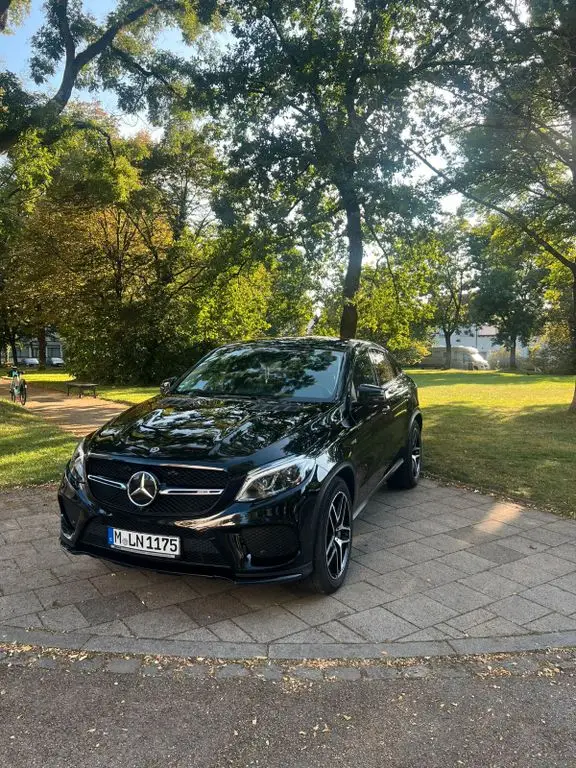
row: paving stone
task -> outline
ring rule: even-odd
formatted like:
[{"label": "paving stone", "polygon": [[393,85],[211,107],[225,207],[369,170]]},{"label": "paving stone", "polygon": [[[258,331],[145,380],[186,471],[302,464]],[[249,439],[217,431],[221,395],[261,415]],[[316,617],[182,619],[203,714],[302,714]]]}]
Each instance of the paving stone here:
[{"label": "paving stone", "polygon": [[195,621],[197,625],[205,625],[232,618],[248,612],[249,610],[245,604],[228,594],[215,594],[208,597],[201,597],[190,600],[180,604],[180,608],[186,613]]},{"label": "paving stone", "polygon": [[210,625],[210,629],[220,640],[228,642],[252,642],[252,638],[232,621],[230,620],[225,620]]},{"label": "paving stone", "polygon": [[63,553],[58,554],[64,554],[65,560],[61,565],[55,566],[50,566],[54,574],[58,577],[61,582],[66,583],[82,579],[88,579],[102,574],[106,574],[110,572],[110,567],[102,561],[97,560],[89,557],[76,556],[71,559]]},{"label": "paving stone", "polygon": [[352,681],[361,679],[361,673],[358,668],[350,667],[335,667],[326,671],[325,677],[330,680]]},{"label": "paving stone", "polygon": [[550,552],[555,555],[563,559],[576,564],[576,542],[571,542],[569,543],[565,543],[553,548]]},{"label": "paving stone", "polygon": [[426,628],[455,616],[457,612],[450,608],[424,595],[412,595],[414,596],[405,597],[387,604],[386,608],[406,620],[420,628]]},{"label": "paving stone", "polygon": [[264,608],[271,605],[283,604],[294,599],[294,591],[284,586],[272,584],[267,585],[243,585],[233,592],[232,596],[251,609],[257,609]]},{"label": "paving stone", "polygon": [[113,659],[107,662],[105,670],[117,674],[133,674],[140,670],[142,665],[140,659],[134,658],[130,658],[126,659]]},{"label": "paving stone", "polygon": [[407,621],[383,607],[375,607],[342,619],[341,622],[366,639],[375,642],[382,642],[391,641],[410,634],[417,630],[418,626]]},{"label": "paving stone", "polygon": [[[386,591],[364,582],[348,585],[346,582],[337,593],[338,602],[345,604],[345,611],[338,615],[328,616],[325,621],[334,619],[338,619],[354,610],[356,612],[379,605],[390,599],[389,595]],[[297,614],[309,623],[313,623],[305,615]]]},{"label": "paving stone", "polygon": [[43,626],[38,614],[33,613],[20,616],[13,616],[5,620],[11,627],[33,628],[40,628]]},{"label": "paving stone", "polygon": [[317,628],[311,628],[287,636],[281,639],[285,643],[293,643],[300,644],[304,643],[311,644],[317,644],[334,643],[334,638]]},{"label": "paving stone", "polygon": [[18,529],[6,531],[2,534],[7,544],[7,545],[16,544],[21,544],[35,540],[49,538],[53,536],[53,532],[41,526],[22,529]]},{"label": "paving stone", "polygon": [[510,539],[502,539],[483,543],[483,544],[472,545],[467,551],[469,553],[485,559],[496,565],[515,561],[523,557],[522,553],[514,549],[507,548],[506,543]]},{"label": "paving stone", "polygon": [[14,616],[29,614],[34,613],[42,608],[41,603],[33,592],[24,592],[11,595],[0,597],[0,622],[5,623],[9,623],[9,619]]},{"label": "paving stone", "polygon": [[186,631],[171,636],[169,640],[177,640],[195,642],[216,642],[220,639],[206,627],[199,627],[199,628]]},{"label": "paving stone", "polygon": [[549,530],[561,533],[568,539],[576,539],[576,520],[556,520],[555,522],[551,522],[547,527],[547,530]]},{"label": "paving stone", "polygon": [[570,592],[576,594],[576,572],[574,572],[554,580],[551,582],[553,585]]},{"label": "paving stone", "polygon": [[547,584],[532,588],[522,593],[522,597],[537,603],[550,610],[569,615],[576,612],[576,594],[562,589],[551,584]]},{"label": "paving stone", "polygon": [[535,586],[553,579],[553,576],[547,572],[542,570],[537,570],[525,563],[526,557],[520,560],[499,566],[491,570],[486,577],[499,576],[526,586]]},{"label": "paving stone", "polygon": [[11,570],[7,571],[3,569],[0,573],[0,590],[6,595],[59,584],[57,580],[49,570],[40,570],[24,573],[17,570]]},{"label": "paving stone", "polygon": [[401,672],[399,668],[391,667],[370,666],[366,668],[365,673],[367,678],[373,680],[398,680],[401,676]]},{"label": "paving stone", "polygon": [[427,591],[425,595],[459,613],[470,611],[486,605],[492,601],[492,598],[460,583],[440,586]]},{"label": "paving stone", "polygon": [[183,581],[176,578],[170,578],[167,582],[159,584],[150,583],[146,587],[134,590],[136,595],[146,607],[152,610],[187,601],[197,596],[193,589]]},{"label": "paving stone", "polygon": [[299,667],[288,670],[288,676],[306,680],[318,681],[322,681],[324,678],[322,670],[316,668],[310,667]]},{"label": "paving stone", "polygon": [[540,605],[517,595],[514,595],[495,602],[490,605],[490,610],[494,613],[502,617],[518,624],[526,624],[550,612],[549,609],[544,608]]},{"label": "paving stone", "polygon": [[440,533],[426,538],[426,543],[438,550],[444,553],[449,553],[459,551],[467,548],[471,546],[470,543],[445,533]]},{"label": "paving stone", "polygon": [[249,676],[248,670],[243,666],[239,664],[229,664],[220,666],[215,669],[215,678],[219,679],[240,678]]},{"label": "paving stone", "polygon": [[355,558],[358,563],[368,568],[381,574],[400,569],[411,565],[411,562],[403,558],[396,556],[385,550],[377,552],[365,554]]},{"label": "paving stone", "polygon": [[431,669],[426,665],[413,665],[415,666],[405,667],[402,671],[402,677],[408,679],[422,679],[430,677],[431,673]]},{"label": "paving stone", "polygon": [[150,638],[162,638],[196,628],[197,626],[186,613],[176,606],[168,606],[163,608],[138,614],[124,618],[124,622],[135,636],[139,637]]},{"label": "paving stone", "polygon": [[132,637],[131,633],[127,626],[121,620],[113,620],[115,621],[107,622],[102,624],[90,626],[90,633],[94,635],[105,636]]},{"label": "paving stone", "polygon": [[467,550],[455,552],[444,555],[436,561],[438,564],[445,565],[458,570],[465,574],[471,574],[480,572],[488,569],[494,566],[494,563],[484,558],[472,554]]},{"label": "paving stone", "polygon": [[[528,529],[523,533],[523,537],[552,547],[556,547],[562,545],[566,542],[566,537],[564,533],[551,530],[544,526]],[[572,547],[573,552],[576,548]]]},{"label": "paving stone", "polygon": [[99,593],[88,580],[84,580],[38,589],[36,592],[44,608],[60,607],[99,597]]},{"label": "paving stone", "polygon": [[118,619],[122,619],[127,616],[135,615],[139,612],[141,612],[143,607],[141,602],[134,594],[127,592],[107,597],[101,597],[76,603],[78,608],[90,624],[98,625]]},{"label": "paving stone", "polygon": [[369,583],[379,588],[386,595],[386,602],[419,592],[423,592],[431,586],[420,577],[410,575],[406,570],[399,570],[394,572],[381,575],[374,574],[369,580]]},{"label": "paving stone", "polygon": [[346,585],[350,585],[359,582],[366,582],[380,575],[379,573],[357,562],[352,557],[346,578]]},{"label": "paving stone", "polygon": [[123,571],[111,572],[92,578],[91,582],[101,595],[105,596],[118,594],[122,592],[135,590],[139,588],[145,587],[150,584],[150,576],[133,568],[131,571]]},{"label": "paving stone", "polygon": [[404,572],[409,576],[420,578],[431,586],[437,586],[456,581],[462,577],[462,571],[439,562],[438,560],[434,560],[419,564],[406,568]]},{"label": "paving stone", "polygon": [[[294,614],[309,625],[314,626],[319,624],[323,624],[329,621],[339,619],[351,613],[353,607],[343,603],[340,598],[346,599],[346,595],[353,595],[355,590],[363,592],[362,583],[354,585],[346,585],[338,591],[338,599],[327,596],[311,596],[297,600],[285,603],[284,608]],[[376,589],[368,587],[370,585],[363,585],[368,589]],[[342,595],[342,590],[347,590],[346,594]]]},{"label": "paving stone", "polygon": [[524,634],[526,629],[506,619],[497,617],[486,622],[473,626],[467,630],[467,635],[470,637],[488,638],[493,637],[506,637]]},{"label": "paving stone", "polygon": [[266,680],[273,681],[280,681],[283,679],[284,675],[282,668],[276,665],[270,664],[256,670],[256,675]]},{"label": "paving stone", "polygon": [[576,630],[576,615],[571,618],[559,613],[551,613],[525,625],[525,629],[534,632],[552,632],[568,630]]},{"label": "paving stone", "polygon": [[231,590],[231,584],[229,580],[218,578],[213,578],[197,576],[188,576],[183,579],[194,591],[197,595],[206,596],[226,592]]},{"label": "paving stone", "polygon": [[236,617],[235,622],[255,640],[259,642],[268,642],[291,635],[308,628],[307,624],[280,606],[270,606],[263,609]]},{"label": "paving stone", "polygon": [[450,626],[462,631],[466,632],[474,626],[485,623],[495,618],[495,614],[484,608],[479,608],[449,619],[446,623]]},{"label": "paving stone", "polygon": [[324,632],[329,635],[335,640],[344,643],[352,643],[365,642],[365,639],[360,635],[354,632],[349,628],[345,626],[340,622],[336,621],[332,621],[318,627]]},{"label": "paving stone", "polygon": [[420,563],[437,558],[443,554],[440,551],[420,542],[411,542],[397,546],[390,550],[390,554],[400,557],[415,564]]},{"label": "paving stone", "polygon": [[75,672],[81,672],[90,673],[99,672],[103,670],[107,662],[103,658],[95,657],[96,658],[79,659],[72,662],[72,667]]},{"label": "paving stone", "polygon": [[514,550],[521,555],[529,555],[548,550],[549,549],[549,545],[523,535],[514,535],[501,540],[502,545],[510,550]]},{"label": "paving stone", "polygon": [[29,549],[25,544],[8,544],[0,546],[0,561],[7,560],[14,560],[17,562],[22,557],[26,555]]},{"label": "paving stone", "polygon": [[386,529],[377,536],[371,533],[367,533],[360,536],[354,535],[354,547],[361,553],[368,553],[390,548],[396,545],[418,539],[421,535],[401,526],[393,526]]},{"label": "paving stone", "polygon": [[44,627],[56,631],[68,632],[73,631],[87,627],[88,623],[83,616],[74,605],[68,605],[63,607],[48,610],[40,613],[39,616]]},{"label": "paving stone", "polygon": [[542,570],[554,576],[561,576],[575,570],[573,563],[553,554],[553,550],[548,552],[535,554],[524,558],[521,562],[529,568],[537,570]]},{"label": "paving stone", "polygon": [[452,634],[438,628],[438,626],[435,626],[420,630],[403,638],[403,642],[424,642],[438,640],[452,639]]},{"label": "paving stone", "polygon": [[525,586],[495,573],[493,570],[485,572],[468,576],[460,580],[460,583],[475,590],[483,593],[494,598],[502,598],[523,591]]}]

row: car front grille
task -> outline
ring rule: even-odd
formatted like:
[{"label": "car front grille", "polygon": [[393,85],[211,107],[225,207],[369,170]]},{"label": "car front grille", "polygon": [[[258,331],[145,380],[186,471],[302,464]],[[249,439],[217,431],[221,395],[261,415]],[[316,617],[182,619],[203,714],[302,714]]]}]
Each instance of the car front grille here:
[{"label": "car front grille", "polygon": [[[142,463],[88,456],[86,460],[86,472],[91,493],[104,508],[151,517],[196,517],[204,515],[213,507],[226,487],[228,477],[227,472],[209,468]],[[104,481],[126,485],[132,476],[139,471],[147,471],[156,477],[160,491],[168,489],[179,490],[179,494],[167,494],[159,493],[149,506],[140,507],[132,503],[125,488],[120,486],[108,485]]]}]

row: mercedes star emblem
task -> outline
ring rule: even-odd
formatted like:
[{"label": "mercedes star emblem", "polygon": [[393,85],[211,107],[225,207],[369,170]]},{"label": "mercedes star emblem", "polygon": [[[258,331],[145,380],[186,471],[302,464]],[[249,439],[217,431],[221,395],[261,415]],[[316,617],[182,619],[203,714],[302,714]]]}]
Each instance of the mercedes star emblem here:
[{"label": "mercedes star emblem", "polygon": [[127,489],[128,496],[132,503],[139,507],[145,507],[151,504],[157,496],[158,490],[158,481],[151,473],[144,471],[139,471],[132,475],[128,482]]}]

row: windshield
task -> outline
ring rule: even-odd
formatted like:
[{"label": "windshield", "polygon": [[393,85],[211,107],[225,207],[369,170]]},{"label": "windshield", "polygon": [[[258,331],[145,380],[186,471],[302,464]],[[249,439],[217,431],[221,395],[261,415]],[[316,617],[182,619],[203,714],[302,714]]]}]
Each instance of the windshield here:
[{"label": "windshield", "polygon": [[222,396],[268,397],[310,401],[329,401],[335,398],[345,353],[328,349],[318,349],[310,347],[276,347],[263,345],[220,349],[216,351],[198,365],[180,382],[175,391],[184,394],[201,394],[207,396]]}]

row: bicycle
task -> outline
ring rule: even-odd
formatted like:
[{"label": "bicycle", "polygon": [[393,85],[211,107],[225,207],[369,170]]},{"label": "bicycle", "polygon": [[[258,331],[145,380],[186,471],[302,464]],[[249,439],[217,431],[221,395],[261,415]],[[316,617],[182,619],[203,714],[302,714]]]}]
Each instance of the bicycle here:
[{"label": "bicycle", "polygon": [[23,407],[26,404],[27,398],[27,385],[25,380],[22,376],[23,371],[18,371],[13,375],[10,390],[11,401],[14,403],[18,400]]}]

